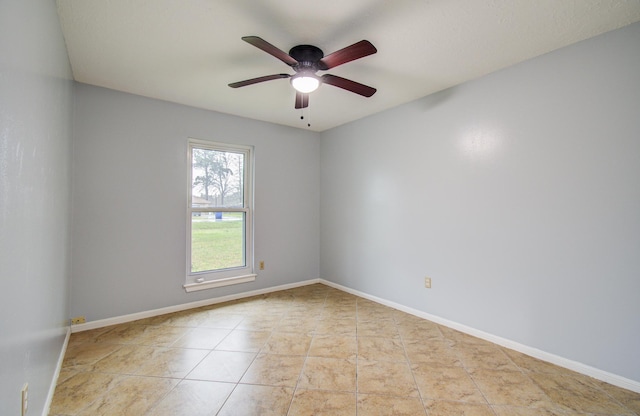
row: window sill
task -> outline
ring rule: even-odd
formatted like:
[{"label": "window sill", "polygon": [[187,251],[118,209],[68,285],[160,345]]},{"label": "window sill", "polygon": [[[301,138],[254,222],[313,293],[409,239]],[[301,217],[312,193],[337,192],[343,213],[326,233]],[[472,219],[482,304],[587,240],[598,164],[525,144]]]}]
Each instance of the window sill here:
[{"label": "window sill", "polygon": [[219,287],[250,282],[255,281],[257,275],[255,274],[246,275],[233,277],[208,281],[197,283],[191,283],[183,285],[186,292],[190,292],[204,290]]}]

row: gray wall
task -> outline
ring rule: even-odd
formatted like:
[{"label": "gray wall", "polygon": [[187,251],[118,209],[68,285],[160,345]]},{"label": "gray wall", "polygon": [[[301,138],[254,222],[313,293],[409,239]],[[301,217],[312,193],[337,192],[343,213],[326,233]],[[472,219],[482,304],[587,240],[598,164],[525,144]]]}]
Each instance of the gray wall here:
[{"label": "gray wall", "polygon": [[0,389],[0,415],[20,415],[20,391],[25,382],[29,383],[29,414],[35,415],[42,413],[66,333],[69,263],[70,144],[72,97],[72,85],[68,60],[56,12],[54,1],[39,1],[3,0],[0,4]]},{"label": "gray wall", "polygon": [[[634,24],[425,98],[323,133],[321,145],[321,276],[325,279],[640,382],[640,155],[640,24]],[[433,278],[433,289],[424,289],[424,276]]]},{"label": "gray wall", "polygon": [[[164,102],[76,83],[75,96],[75,119],[73,137],[73,258],[72,265],[71,316],[84,315],[90,321],[301,281],[319,278],[319,134]],[[187,144],[188,137],[255,146],[255,257],[267,263],[255,282],[189,293],[184,292],[186,261]]]}]

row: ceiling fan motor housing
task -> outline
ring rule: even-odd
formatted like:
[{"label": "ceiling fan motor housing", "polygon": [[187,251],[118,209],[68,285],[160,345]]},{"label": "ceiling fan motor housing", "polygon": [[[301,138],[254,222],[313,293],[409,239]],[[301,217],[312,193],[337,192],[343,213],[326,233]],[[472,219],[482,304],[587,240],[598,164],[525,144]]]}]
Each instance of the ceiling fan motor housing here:
[{"label": "ceiling fan motor housing", "polygon": [[318,70],[318,61],[324,57],[324,54],[322,50],[312,45],[298,45],[290,49],[289,55],[297,61],[298,61],[298,65],[292,66],[295,71],[310,70],[314,72]]}]

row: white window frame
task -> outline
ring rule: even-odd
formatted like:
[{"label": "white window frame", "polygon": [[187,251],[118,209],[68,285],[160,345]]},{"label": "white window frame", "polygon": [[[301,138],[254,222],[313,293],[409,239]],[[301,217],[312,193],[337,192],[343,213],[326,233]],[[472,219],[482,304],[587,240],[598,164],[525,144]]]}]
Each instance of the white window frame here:
[{"label": "white window frame", "polygon": [[[239,145],[189,138],[188,143],[188,166],[187,203],[186,280],[184,289],[189,292],[254,281],[257,276],[254,272],[253,239],[253,163],[253,146]],[[245,216],[244,232],[245,244],[245,266],[212,271],[198,272],[191,272],[192,212],[243,212]],[[236,208],[217,207],[193,208],[192,202],[193,166],[193,148],[220,151],[226,151],[244,154],[244,175],[243,179],[244,203],[242,207]]]}]

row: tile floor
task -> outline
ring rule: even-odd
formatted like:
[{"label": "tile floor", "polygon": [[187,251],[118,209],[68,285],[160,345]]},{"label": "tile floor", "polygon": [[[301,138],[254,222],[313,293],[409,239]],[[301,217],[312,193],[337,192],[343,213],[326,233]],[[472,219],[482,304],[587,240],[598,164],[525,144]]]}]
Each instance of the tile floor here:
[{"label": "tile floor", "polygon": [[549,364],[416,317],[320,284],[260,296],[72,334],[49,415],[162,415],[179,416],[216,415],[220,416],[271,415],[412,415],[493,415],[497,416],[560,415],[640,415],[640,395]]}]

